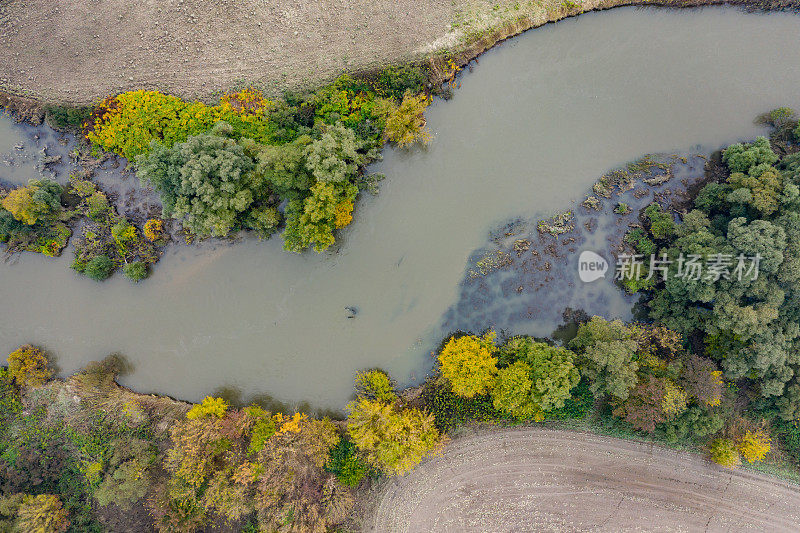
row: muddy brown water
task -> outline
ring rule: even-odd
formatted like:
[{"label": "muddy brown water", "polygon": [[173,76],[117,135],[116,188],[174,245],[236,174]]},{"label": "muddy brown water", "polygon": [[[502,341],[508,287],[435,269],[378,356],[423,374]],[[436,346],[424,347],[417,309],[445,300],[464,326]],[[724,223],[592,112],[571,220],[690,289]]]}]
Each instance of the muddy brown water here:
[{"label": "muddy brown water", "polygon": [[[430,353],[451,324],[479,329],[488,324],[515,332],[546,334],[556,323],[515,314],[512,320],[461,305],[462,284],[475,251],[486,248],[489,232],[514,217],[533,218],[570,208],[573,200],[583,198],[598,177],[611,168],[650,152],[708,151],[764,132],[752,122],[755,115],[781,105],[800,106],[800,17],[787,14],[748,14],[730,8],[697,10],[622,9],[585,15],[549,25],[511,40],[482,56],[473,72],[464,76],[453,100],[435,102],[426,115],[435,138],[428,149],[409,152],[389,149],[374,170],[387,174],[379,195],[363,197],[336,253],[294,255],[282,251],[279,237],[262,243],[251,237],[236,245],[170,246],[149,280],[135,286],[119,275],[99,284],[70,271],[71,250],[56,260],[32,253],[15,256],[0,265],[0,352],[7,353],[23,342],[35,342],[52,351],[65,374],[113,351],[125,354],[136,369],[122,381],[137,390],[196,400],[222,386],[238,387],[245,395],[266,392],[289,402],[305,400],[323,407],[341,407],[351,395],[353,374],[360,368],[383,367],[405,384],[422,378],[431,365]],[[5,119],[0,120],[0,180],[24,182],[19,166],[4,165],[2,155],[24,160],[26,151],[41,149],[34,139]],[[610,290],[590,310],[612,316],[628,316],[630,301]],[[502,308],[501,290],[490,304]],[[355,318],[348,318],[347,306],[358,309]],[[26,168],[35,173],[34,153]],[[18,151],[14,146],[20,141],[30,146]]]}]

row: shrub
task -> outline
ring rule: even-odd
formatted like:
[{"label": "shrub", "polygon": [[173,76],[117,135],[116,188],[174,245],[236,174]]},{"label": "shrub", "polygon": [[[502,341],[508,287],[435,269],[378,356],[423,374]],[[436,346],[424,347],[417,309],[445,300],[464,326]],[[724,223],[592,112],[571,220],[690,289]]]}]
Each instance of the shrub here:
[{"label": "shrub", "polygon": [[148,273],[147,268],[147,264],[143,262],[139,261],[134,262],[125,264],[122,269],[125,276],[132,281],[137,282],[147,277]]},{"label": "shrub", "polygon": [[113,261],[106,255],[97,255],[87,262],[82,272],[84,274],[88,277],[96,281],[102,281],[110,277],[115,268]]},{"label": "shrub", "polygon": [[24,345],[8,355],[9,373],[19,387],[23,388],[42,385],[52,376],[45,353],[42,350],[31,345]]},{"label": "shrub", "polygon": [[748,430],[736,440],[736,448],[744,459],[751,463],[763,461],[764,457],[771,450],[771,437],[762,428],[754,431]]},{"label": "shrub", "polygon": [[92,220],[99,222],[103,221],[110,212],[110,205],[108,199],[104,193],[99,191],[96,191],[85,200],[87,208],[87,216]]},{"label": "shrub", "polygon": [[458,395],[468,398],[485,393],[493,387],[497,368],[497,358],[492,355],[497,351],[494,342],[497,335],[493,332],[488,332],[482,337],[471,335],[451,338],[442,350],[438,357],[443,377],[451,383],[453,391]]},{"label": "shrub", "polygon": [[346,438],[341,438],[336,446],[331,448],[328,462],[325,467],[325,470],[335,474],[340,483],[348,487],[356,487],[369,471],[369,466],[358,457],[356,447],[350,439]]},{"label": "shrub", "polygon": [[50,126],[57,130],[75,131],[79,131],[83,129],[84,125],[91,116],[91,109],[87,107],[57,106],[47,106],[45,112],[45,119]]},{"label": "shrub", "polygon": [[187,419],[192,420],[210,417],[223,418],[228,408],[228,404],[224,399],[211,397],[210,396],[205,398],[200,404],[196,404],[191,408],[187,414]]},{"label": "shrub", "polygon": [[727,468],[735,468],[741,464],[740,456],[733,441],[726,438],[720,438],[715,440],[711,443],[710,450],[710,456],[711,460]]},{"label": "shrub", "polygon": [[395,66],[384,69],[380,74],[378,80],[379,90],[384,94],[397,100],[401,100],[407,92],[414,94],[424,91],[427,81],[427,75],[421,68],[410,66]]},{"label": "shrub", "polygon": [[454,393],[450,383],[442,377],[436,380],[427,382],[423,389],[422,397],[426,410],[434,415],[436,428],[443,433],[449,432],[465,422],[476,420],[483,421],[493,419],[496,415],[490,395],[478,395],[471,398],[465,398]]},{"label": "shrub", "polygon": [[148,219],[145,223],[143,229],[143,234],[149,241],[153,242],[161,240],[164,237],[163,232],[163,221],[159,219]]}]

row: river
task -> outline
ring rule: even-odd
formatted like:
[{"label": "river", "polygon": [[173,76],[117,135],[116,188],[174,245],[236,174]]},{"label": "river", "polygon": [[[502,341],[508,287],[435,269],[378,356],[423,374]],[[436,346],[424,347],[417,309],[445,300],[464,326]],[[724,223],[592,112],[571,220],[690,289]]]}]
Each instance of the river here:
[{"label": "river", "polygon": [[[101,284],[82,277],[67,268],[73,256],[69,249],[58,259],[25,253],[0,264],[0,353],[8,353],[21,343],[34,342],[53,352],[64,374],[115,351],[124,354],[136,368],[121,381],[138,391],[163,393],[194,401],[222,386],[239,388],[245,396],[265,392],[281,400],[338,408],[350,397],[354,372],[362,368],[382,367],[404,384],[421,379],[431,364],[430,354],[443,334],[442,317],[457,301],[469,256],[487,243],[487,231],[510,218],[552,214],[586,195],[594,181],[608,169],[647,153],[711,149],[764,132],[752,122],[755,115],[781,105],[800,105],[800,17],[786,14],[749,14],[725,7],[681,11],[628,8],[584,15],[533,30],[484,54],[450,101],[437,100],[426,114],[434,139],[426,150],[386,150],[384,160],[371,170],[386,173],[379,196],[364,195],[336,253],[295,255],[283,251],[280,238],[261,242],[251,237],[236,245],[170,246],[148,280],[135,286],[119,274]],[[0,154],[14,152],[20,129],[0,120]],[[356,318],[348,318],[347,306],[358,308]],[[10,173],[0,160],[0,180]]]}]

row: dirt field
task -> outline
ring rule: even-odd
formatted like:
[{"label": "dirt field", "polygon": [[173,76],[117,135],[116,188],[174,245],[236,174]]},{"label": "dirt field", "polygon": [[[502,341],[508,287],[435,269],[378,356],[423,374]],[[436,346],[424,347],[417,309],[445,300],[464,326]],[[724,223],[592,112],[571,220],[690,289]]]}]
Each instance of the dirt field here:
[{"label": "dirt field", "polygon": [[743,471],[730,471],[706,462],[700,457],[655,446],[580,433],[532,428],[486,433],[456,439],[448,445],[443,455],[426,462],[409,475],[388,482],[380,494],[375,517],[364,530],[374,532],[421,532],[638,531],[797,531],[800,520],[800,488],[776,479]]},{"label": "dirt field", "polygon": [[455,42],[464,30],[508,14],[492,6],[511,4],[509,0],[269,0],[0,0],[0,87],[14,93],[58,102],[89,103],[106,95],[133,88],[156,88],[183,96],[207,97],[243,82],[255,82],[269,91],[327,80],[345,69],[356,69],[399,61]]}]

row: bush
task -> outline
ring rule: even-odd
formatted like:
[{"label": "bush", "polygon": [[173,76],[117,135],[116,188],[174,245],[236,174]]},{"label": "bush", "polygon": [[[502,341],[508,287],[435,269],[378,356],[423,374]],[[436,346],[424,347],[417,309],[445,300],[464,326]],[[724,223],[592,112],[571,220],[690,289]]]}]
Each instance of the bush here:
[{"label": "bush", "polygon": [[137,282],[147,277],[148,273],[147,268],[147,264],[140,261],[135,261],[137,262],[128,263],[123,266],[123,274],[129,279],[135,282]]},{"label": "bush", "polygon": [[23,388],[33,386],[39,386],[46,382],[52,375],[45,353],[42,350],[31,345],[25,345],[8,355],[9,373],[19,387]]},{"label": "bush", "polygon": [[736,440],[736,446],[742,457],[750,463],[763,461],[764,457],[771,450],[771,437],[762,428],[754,431],[748,430]]},{"label": "bush", "polygon": [[45,113],[45,119],[51,127],[57,130],[72,131],[79,131],[83,129],[84,125],[91,116],[91,109],[87,107],[57,106],[47,106]]},{"label": "bush", "polygon": [[87,216],[92,220],[98,222],[102,222],[110,212],[111,208],[107,197],[103,192],[98,191],[90,195],[85,201],[87,209]]},{"label": "bush", "polygon": [[474,420],[483,421],[490,420],[498,416],[493,407],[492,400],[489,395],[480,395],[469,398],[465,398],[454,393],[449,382],[441,378],[434,381],[427,382],[423,389],[422,398],[426,409],[434,416],[436,428],[443,434],[457,428],[460,424]]},{"label": "bush", "polygon": [[727,468],[735,468],[741,464],[740,456],[733,441],[726,438],[720,438],[712,441],[710,448],[710,456],[711,460]]},{"label": "bush", "polygon": [[159,219],[148,219],[144,225],[143,230],[143,234],[148,240],[152,242],[159,241],[164,238],[163,229],[163,221]]},{"label": "bush", "polygon": [[84,274],[88,277],[96,281],[102,281],[110,277],[115,268],[113,261],[106,255],[100,255],[94,257],[87,262],[82,272]]},{"label": "bush", "polygon": [[210,396],[205,398],[200,404],[195,404],[187,414],[187,419],[192,420],[210,417],[219,418],[223,418],[228,408],[227,402],[221,398],[215,398]]},{"label": "bush", "polygon": [[411,66],[397,66],[387,68],[382,71],[378,79],[379,92],[400,101],[407,92],[414,94],[424,91],[427,81],[427,75],[423,69]]}]

